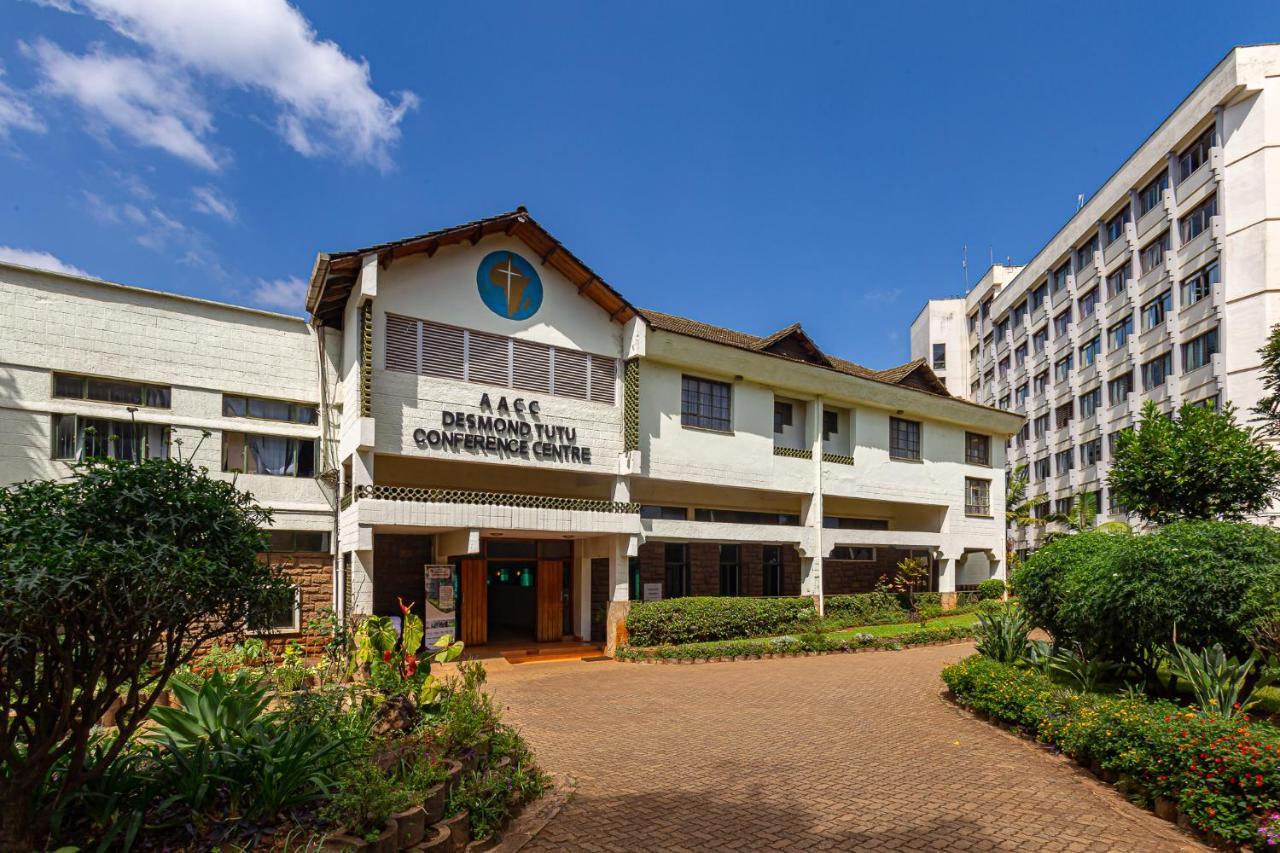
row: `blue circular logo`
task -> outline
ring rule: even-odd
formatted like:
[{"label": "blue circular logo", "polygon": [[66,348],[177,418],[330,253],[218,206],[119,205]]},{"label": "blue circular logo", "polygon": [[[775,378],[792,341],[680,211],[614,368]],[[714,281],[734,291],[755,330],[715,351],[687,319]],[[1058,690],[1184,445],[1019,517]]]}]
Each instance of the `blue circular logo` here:
[{"label": "blue circular logo", "polygon": [[484,304],[497,315],[512,320],[524,320],[536,313],[542,303],[543,291],[541,280],[533,266],[517,254],[506,250],[489,253],[480,263],[477,272],[477,281],[479,293]]}]

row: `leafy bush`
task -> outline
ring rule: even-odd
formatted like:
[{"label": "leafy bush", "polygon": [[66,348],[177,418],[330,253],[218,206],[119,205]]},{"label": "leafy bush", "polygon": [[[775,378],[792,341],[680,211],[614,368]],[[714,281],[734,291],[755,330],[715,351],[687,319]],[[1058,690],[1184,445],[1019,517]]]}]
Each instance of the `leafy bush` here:
[{"label": "leafy bush", "polygon": [[1251,524],[1204,521],[1172,523],[1144,537],[1088,532],[1058,538],[1042,548],[1014,573],[1014,588],[1036,625],[1048,631],[1059,645],[1079,646],[1086,658],[1100,657],[1138,668],[1153,685],[1158,664],[1175,640],[1194,649],[1221,643],[1228,655],[1248,655],[1258,625],[1280,606],[1280,531]]},{"label": "leafy bush", "polygon": [[992,613],[979,613],[978,619],[982,629],[977,648],[979,653],[994,660],[1007,663],[1017,663],[1027,656],[1029,644],[1028,636],[1032,627],[1029,617],[1021,607],[1015,604],[1009,604]]},{"label": "leafy bush", "polygon": [[816,618],[813,602],[808,598],[686,597],[650,602],[636,602],[632,604],[626,620],[629,642],[638,646],[700,642],[781,634],[804,627]]},{"label": "leafy bush", "polygon": [[622,646],[616,650],[615,657],[620,660],[687,660],[721,657],[760,657],[766,654],[851,651],[862,648],[899,649],[908,646],[973,638],[979,631],[973,626],[922,627],[899,635],[879,637],[868,634],[858,634],[849,639],[818,633],[752,639],[748,638],[714,642],[646,647]]},{"label": "leafy bush", "polygon": [[1065,690],[1040,673],[975,655],[946,669],[941,676],[958,700],[970,708],[1018,726],[1081,762],[1097,762],[1103,769],[1128,777],[1135,794],[1150,803],[1157,796],[1175,801],[1194,826],[1239,844],[1256,839],[1259,819],[1280,807],[1280,731],[1271,725],[1192,713],[1172,702],[1144,700],[1133,695],[1102,695]]},{"label": "leafy bush", "polygon": [[825,622],[834,627],[839,627],[895,623],[905,621],[909,613],[898,595],[886,590],[869,593],[825,596],[824,601]]},{"label": "leafy bush", "polygon": [[982,581],[978,584],[977,595],[980,601],[993,600],[1002,598],[1005,592],[1006,585],[1004,580],[999,578],[990,578]]}]

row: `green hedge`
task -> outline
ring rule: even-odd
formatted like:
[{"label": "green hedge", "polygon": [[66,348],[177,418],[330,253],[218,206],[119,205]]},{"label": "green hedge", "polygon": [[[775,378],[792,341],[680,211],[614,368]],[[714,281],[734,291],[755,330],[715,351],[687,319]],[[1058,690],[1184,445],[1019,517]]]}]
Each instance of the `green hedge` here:
[{"label": "green hedge", "polygon": [[826,634],[814,633],[766,638],[744,639],[647,647],[621,646],[614,652],[618,660],[637,660],[654,659],[679,660],[745,656],[758,657],[768,654],[851,651],[862,648],[899,649],[909,646],[974,638],[979,628],[975,625],[925,628],[894,636],[880,637],[865,635],[836,639]]},{"label": "green hedge", "polygon": [[633,602],[628,613],[626,624],[629,644],[639,646],[692,643],[783,634],[810,627],[817,615],[811,598],[683,597],[651,602]]},{"label": "green hedge", "polygon": [[1120,695],[1087,694],[1065,689],[1038,672],[975,655],[943,671],[942,678],[960,702],[972,709],[1017,726],[1082,763],[1097,763],[1103,770],[1116,774],[1130,797],[1150,804],[1156,797],[1174,801],[1195,827],[1235,843],[1257,842],[1259,818],[1280,807],[1280,730],[1267,723],[1228,721],[1216,716],[1194,714],[1174,703]]},{"label": "green hedge", "polygon": [[824,600],[824,613],[827,623],[837,627],[896,623],[905,621],[910,612],[898,595],[887,592],[874,592],[870,593],[826,596]]}]

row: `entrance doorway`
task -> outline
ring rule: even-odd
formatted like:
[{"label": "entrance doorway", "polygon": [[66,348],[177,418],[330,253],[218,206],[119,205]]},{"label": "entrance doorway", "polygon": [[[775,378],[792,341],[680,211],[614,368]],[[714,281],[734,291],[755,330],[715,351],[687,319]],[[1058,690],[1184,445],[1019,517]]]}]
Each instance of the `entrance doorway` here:
[{"label": "entrance doorway", "polygon": [[460,581],[459,624],[461,639],[469,645],[477,645],[557,641],[571,632],[572,618],[571,584],[572,546],[569,541],[492,539],[483,541],[481,554],[458,560]]}]

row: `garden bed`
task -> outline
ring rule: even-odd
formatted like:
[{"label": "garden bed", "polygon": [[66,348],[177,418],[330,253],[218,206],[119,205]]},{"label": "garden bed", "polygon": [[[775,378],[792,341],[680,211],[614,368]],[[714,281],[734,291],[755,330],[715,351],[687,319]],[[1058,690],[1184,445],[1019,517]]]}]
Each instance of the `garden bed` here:
[{"label": "garden bed", "polygon": [[985,719],[996,720],[1040,742],[1051,745],[1117,788],[1129,799],[1225,848],[1258,843],[1280,820],[1280,729],[1267,723],[1202,713],[1170,701],[1144,698],[1139,695],[1090,693],[1063,687],[1038,671],[976,655],[946,669],[942,676],[956,702]]}]

